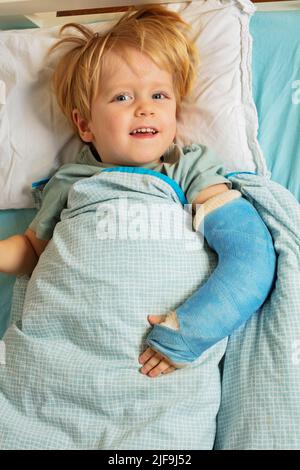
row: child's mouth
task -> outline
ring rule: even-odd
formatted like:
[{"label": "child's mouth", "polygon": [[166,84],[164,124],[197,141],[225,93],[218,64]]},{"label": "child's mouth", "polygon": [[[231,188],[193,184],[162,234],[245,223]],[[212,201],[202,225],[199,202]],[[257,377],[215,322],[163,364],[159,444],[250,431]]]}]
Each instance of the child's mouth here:
[{"label": "child's mouth", "polygon": [[130,133],[130,137],[131,136],[135,138],[141,139],[150,138],[154,138],[158,133],[158,131],[154,131],[156,132],[142,132]]},{"label": "child's mouth", "polygon": [[158,132],[154,134],[151,132],[149,133],[141,133],[131,134],[129,135],[133,137],[134,138],[141,139],[150,138],[154,138],[158,133]]}]

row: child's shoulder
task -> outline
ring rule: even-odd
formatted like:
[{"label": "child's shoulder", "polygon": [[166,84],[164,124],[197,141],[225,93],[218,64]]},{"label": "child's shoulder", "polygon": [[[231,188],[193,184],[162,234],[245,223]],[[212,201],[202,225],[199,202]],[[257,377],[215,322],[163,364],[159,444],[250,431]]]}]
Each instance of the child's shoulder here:
[{"label": "child's shoulder", "polygon": [[[192,143],[181,147],[177,144],[174,145],[172,150],[166,160],[164,158],[164,171],[172,178],[184,185],[193,180],[197,180],[197,178],[203,178],[207,175],[214,175],[224,174],[224,170],[222,162],[212,149],[203,144],[196,143]],[[219,176],[215,179],[220,179]]]},{"label": "child's shoulder", "polygon": [[208,150],[208,148],[206,145],[197,143],[192,143],[188,145],[184,145],[182,148],[182,152],[184,155],[189,154],[194,154],[198,156],[202,155],[202,154]]},{"label": "child's shoulder", "polygon": [[164,161],[166,164],[175,165],[180,167],[183,166],[187,167],[192,166],[196,164],[200,164],[204,160],[210,160],[215,161],[216,157],[215,153],[209,148],[206,145],[197,143],[192,143],[187,145],[181,146],[177,144],[173,144],[164,155]]},{"label": "child's shoulder", "polygon": [[51,180],[55,181],[68,180],[69,178],[90,176],[98,170],[95,166],[95,161],[91,155],[89,149],[85,144],[76,156],[73,162],[66,163],[60,166],[51,177]]},{"label": "child's shoulder", "polygon": [[94,172],[91,168],[86,165],[82,165],[75,163],[68,163],[59,167],[53,175],[49,178],[49,182],[47,184],[51,183],[52,185],[56,184],[60,184],[66,181],[71,181],[75,178],[78,178],[86,176],[91,176]]},{"label": "child's shoulder", "polygon": [[178,144],[173,143],[167,150],[164,154],[164,163],[169,164],[182,164],[183,160],[187,163],[187,157],[195,158],[199,158],[205,152],[206,146],[204,145],[194,143],[187,145],[181,146]]}]

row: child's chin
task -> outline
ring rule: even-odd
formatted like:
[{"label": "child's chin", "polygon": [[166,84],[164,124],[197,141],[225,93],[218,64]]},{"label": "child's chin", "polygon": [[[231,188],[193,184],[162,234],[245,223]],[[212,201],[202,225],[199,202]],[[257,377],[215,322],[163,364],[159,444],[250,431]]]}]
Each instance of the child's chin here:
[{"label": "child's chin", "polygon": [[128,165],[137,166],[142,166],[148,164],[155,163],[159,163],[160,159],[156,158],[152,158],[148,157],[150,158],[145,158],[141,159],[141,158],[134,160],[134,159],[129,162],[128,161]]}]

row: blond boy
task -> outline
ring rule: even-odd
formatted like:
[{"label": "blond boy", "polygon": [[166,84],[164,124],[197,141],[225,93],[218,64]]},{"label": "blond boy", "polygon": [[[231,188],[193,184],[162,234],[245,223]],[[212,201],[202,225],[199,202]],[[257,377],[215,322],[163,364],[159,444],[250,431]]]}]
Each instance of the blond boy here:
[{"label": "blond boy", "polygon": [[[132,8],[109,32],[101,36],[85,26],[73,24],[62,27],[62,33],[69,27],[73,27],[77,34],[69,34],[55,45],[53,51],[67,47],[55,70],[53,83],[59,105],[82,140],[87,145],[77,158],[78,169],[71,175],[66,173],[63,168],[59,172],[59,185],[57,174],[45,189],[42,208],[30,226],[23,235],[17,235],[0,242],[0,271],[12,274],[31,274],[50,239],[61,212],[67,203],[68,192],[72,184],[79,179],[91,176],[102,169],[119,166],[147,168],[170,177],[182,187],[189,203],[203,205],[206,216],[212,214],[230,204],[241,203],[240,193],[231,189],[231,182],[224,177],[222,166],[212,152],[204,146],[196,145],[178,156],[174,143],[176,136],[176,121],[182,100],[189,97],[195,81],[199,61],[196,47],[188,35],[188,25],[175,13],[160,6],[146,6],[136,9]],[[161,316],[151,315],[148,320],[154,327],[149,346],[139,359],[142,366],[141,372],[152,377],[171,372],[196,358],[195,337],[189,347],[189,334],[180,319],[178,310]],[[214,338],[206,341],[205,349],[221,339],[247,319],[262,304],[270,289],[274,273],[274,253],[270,248],[271,240],[267,232],[260,237],[266,240],[267,266],[257,271],[264,272],[264,285],[260,279],[254,289],[260,286],[260,296],[256,303],[246,301],[235,313],[236,317],[222,330],[225,312],[216,320],[218,335],[210,334]],[[173,354],[159,339],[159,333],[177,332],[188,346],[184,354]],[[190,312],[197,332],[195,308],[198,297],[202,300],[207,298],[207,292],[198,290],[191,303],[183,305],[187,319]],[[199,345],[205,333],[199,323]],[[217,299],[216,310],[220,310],[221,299]],[[256,214],[246,214],[257,222]],[[245,206],[241,205],[241,213],[244,218]],[[204,316],[206,307],[201,305],[201,311]],[[249,287],[249,300],[254,295]],[[232,284],[233,293],[236,288],[234,278]],[[210,278],[213,283],[219,282],[214,278]],[[262,223],[259,230],[265,231]],[[211,245],[222,257],[211,241]],[[196,230],[201,225],[198,220]],[[236,271],[233,263],[232,272]],[[232,229],[241,231],[240,227]]]}]

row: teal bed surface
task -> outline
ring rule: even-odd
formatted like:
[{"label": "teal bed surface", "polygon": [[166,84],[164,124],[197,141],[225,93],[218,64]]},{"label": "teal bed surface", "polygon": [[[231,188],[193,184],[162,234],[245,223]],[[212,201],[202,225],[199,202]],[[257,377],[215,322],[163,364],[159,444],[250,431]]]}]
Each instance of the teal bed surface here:
[{"label": "teal bed surface", "polygon": [[277,12],[256,12],[251,19],[250,32],[253,38],[253,94],[258,113],[259,123],[258,139],[267,162],[268,167],[272,174],[272,179],[289,189],[300,202],[300,52],[300,11],[279,11]]}]

